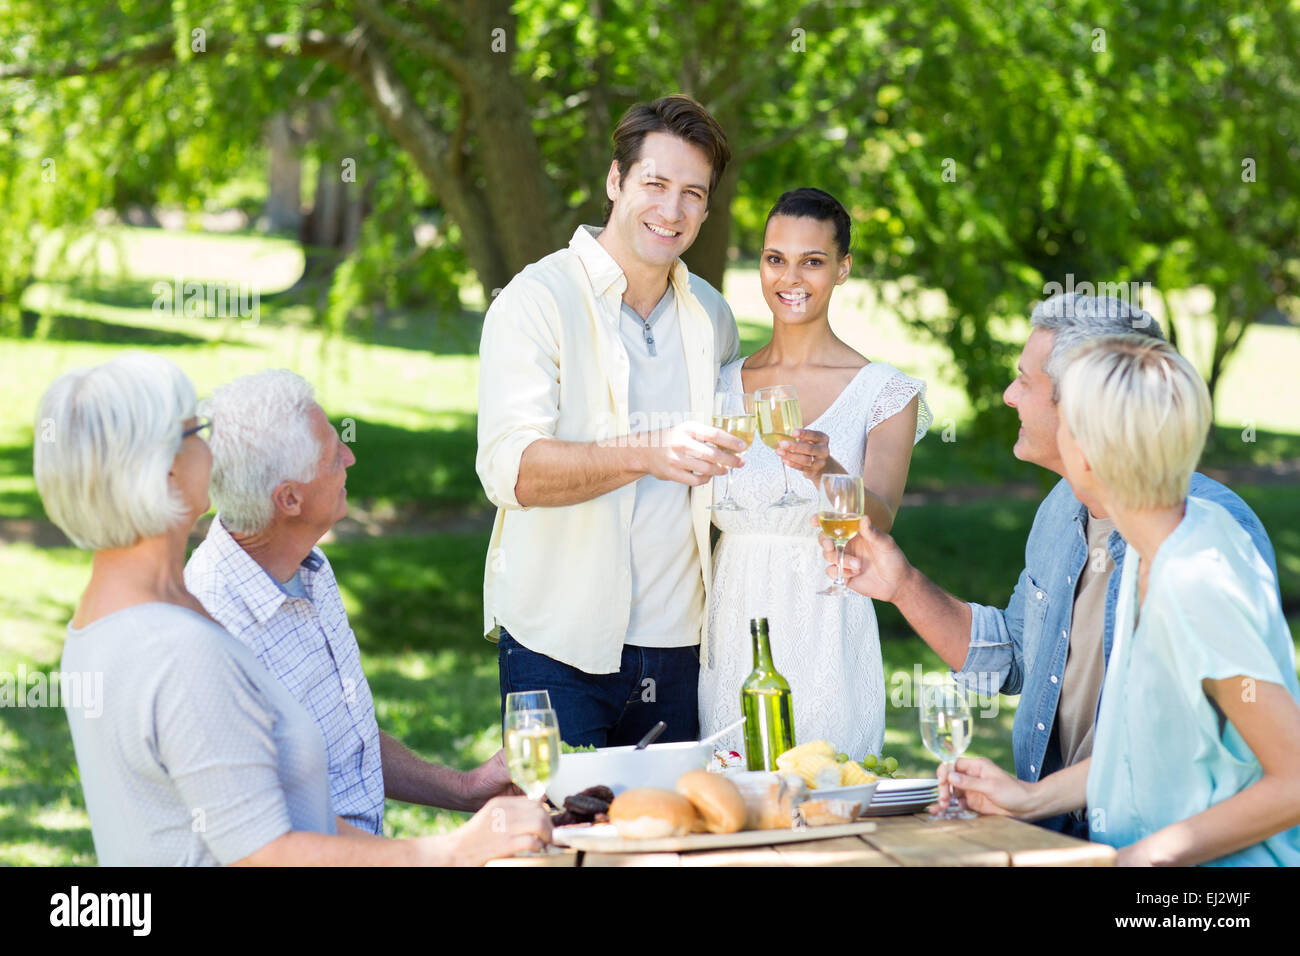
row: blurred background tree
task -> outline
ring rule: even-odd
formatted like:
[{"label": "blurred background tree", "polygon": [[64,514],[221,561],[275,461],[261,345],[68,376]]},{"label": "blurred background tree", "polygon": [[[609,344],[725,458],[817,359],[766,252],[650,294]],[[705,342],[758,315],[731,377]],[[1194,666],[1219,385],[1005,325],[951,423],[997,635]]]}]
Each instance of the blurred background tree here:
[{"label": "blurred background tree", "polygon": [[[896,282],[904,315],[950,350],[981,429],[998,425],[999,395],[1017,345],[1000,337],[998,318],[1025,314],[1048,282],[1153,282],[1161,292],[1202,283],[1213,293],[1214,336],[1204,363],[1212,389],[1249,323],[1293,310],[1300,269],[1296,229],[1300,156],[1295,57],[1300,5],[1172,0],[1122,8],[1099,0],[778,4],[753,0],[337,0],[215,4],[157,0],[110,6],[91,0],[52,4],[15,0],[0,13],[0,28],[12,40],[0,55],[0,192],[8,213],[0,225],[0,310],[12,324],[42,233],[71,237],[98,209],[148,223],[156,206],[236,205],[267,228],[297,232],[307,264],[298,290],[331,328],[402,309],[454,312],[465,280],[478,283],[485,301],[523,266],[564,245],[576,224],[602,220],[610,131],[627,105],[677,90],[697,96],[727,128],[735,156],[688,263],[717,286],[731,257],[755,254],[766,209],[783,189],[814,183],[839,195],[854,214],[857,273]],[[229,185],[257,168],[264,190],[232,196]],[[56,183],[40,179],[45,158],[63,170]]]},{"label": "blurred background tree", "polygon": [[[1102,0],[859,0],[781,4],[751,0],[225,0],[5,0],[0,10],[0,464],[0,574],[23,585],[0,590],[0,672],[54,670],[90,563],[46,520],[31,471],[37,398],[57,374],[141,346],[175,360],[200,392],[267,366],[299,370],[358,457],[348,476],[350,512],[328,544],[383,727],[426,756],[468,769],[500,746],[496,651],[482,639],[481,566],[494,516],[474,469],[478,331],[484,303],[525,264],[565,244],[577,224],[601,222],[612,128],[627,105],[679,90],[698,96],[727,128],[735,156],[688,262],[715,285],[725,276],[747,353],[770,334],[755,268],[767,209],[784,189],[815,184],[839,196],[854,215],[854,278],[836,295],[835,326],[866,353],[925,379],[938,421],[914,453],[897,534],[916,564],[963,599],[1001,606],[1016,578],[1047,472],[1012,457],[1000,399],[1032,304],[1049,284],[1151,282],[1181,347],[1220,389],[1216,425],[1201,469],[1234,487],[1259,515],[1277,547],[1281,604],[1300,649],[1300,379],[1300,337],[1295,334],[1300,147],[1295,40],[1300,0],[1145,0],[1135,7]],[[67,721],[57,708],[0,708],[0,864],[95,862]],[[158,314],[157,289],[259,285],[260,320],[247,327],[227,310]],[[944,667],[890,605],[877,604],[888,684]],[[891,701],[886,746],[914,777],[932,773],[915,710]],[[975,751],[1010,766],[1014,697],[993,718],[977,722]],[[389,803],[390,836],[445,831],[464,817]]]}]

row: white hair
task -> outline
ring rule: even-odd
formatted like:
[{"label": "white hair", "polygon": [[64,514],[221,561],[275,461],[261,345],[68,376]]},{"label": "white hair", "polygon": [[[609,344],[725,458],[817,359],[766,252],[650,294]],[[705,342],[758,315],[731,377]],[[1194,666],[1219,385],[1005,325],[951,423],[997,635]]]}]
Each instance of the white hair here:
[{"label": "white hair", "polygon": [[1044,370],[1053,384],[1053,401],[1059,402],[1062,379],[1070,354],[1085,343],[1100,336],[1137,335],[1164,342],[1164,334],[1158,322],[1148,313],[1135,304],[1114,296],[1102,296],[1069,292],[1055,295],[1037,304],[1030,316],[1030,326],[1055,333],[1052,348],[1044,364]]},{"label": "white hair", "polygon": [[1144,509],[1176,506],[1187,497],[1191,476],[1202,453],[1212,419],[1211,399],[1205,383],[1191,364],[1167,343],[1138,335],[1102,337],[1086,344],[1071,356],[1062,382],[1061,413],[1097,477],[1120,507]]},{"label": "white hair", "polygon": [[312,385],[292,371],[277,368],[242,377],[219,388],[199,408],[213,423],[210,447],[214,457],[209,493],[225,527],[235,534],[256,534],[267,528],[274,515],[273,490],[284,481],[309,482],[315,477],[321,450],[308,416],[315,404]]},{"label": "white hair", "polygon": [[33,472],[46,513],[77,547],[93,551],[131,546],[140,540],[164,534],[189,516],[181,491],[170,486],[169,474],[182,442],[183,421],[195,416],[196,392],[187,377],[171,360],[143,352],[128,352],[96,367],[71,371],[59,377],[44,394],[37,415]]}]

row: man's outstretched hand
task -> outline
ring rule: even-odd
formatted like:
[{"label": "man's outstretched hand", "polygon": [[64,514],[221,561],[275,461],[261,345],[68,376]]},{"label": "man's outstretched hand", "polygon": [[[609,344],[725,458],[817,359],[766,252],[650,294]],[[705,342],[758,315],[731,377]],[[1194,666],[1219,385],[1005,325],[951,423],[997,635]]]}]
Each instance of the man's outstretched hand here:
[{"label": "man's outstretched hand", "polygon": [[[891,536],[878,530],[865,517],[860,521],[859,532],[846,546],[843,558],[843,571],[848,586],[853,590],[875,600],[894,602],[899,591],[906,583],[912,567]],[[826,574],[834,580],[838,570],[836,551],[832,539],[822,534],[819,539],[828,565]]]}]

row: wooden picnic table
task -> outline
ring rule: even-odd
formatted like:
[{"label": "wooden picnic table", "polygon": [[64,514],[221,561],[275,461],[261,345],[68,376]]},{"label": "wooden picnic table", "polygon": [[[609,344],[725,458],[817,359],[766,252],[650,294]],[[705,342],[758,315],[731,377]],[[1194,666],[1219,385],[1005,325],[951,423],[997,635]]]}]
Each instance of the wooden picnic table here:
[{"label": "wooden picnic table", "polygon": [[489,862],[489,866],[904,866],[1114,866],[1116,851],[1108,845],[1086,842],[1034,825],[1003,817],[982,816],[977,819],[930,822],[927,813],[876,818],[876,831],[855,836],[764,846],[676,853],[582,853],[566,848],[553,848],[547,855],[501,859]]}]

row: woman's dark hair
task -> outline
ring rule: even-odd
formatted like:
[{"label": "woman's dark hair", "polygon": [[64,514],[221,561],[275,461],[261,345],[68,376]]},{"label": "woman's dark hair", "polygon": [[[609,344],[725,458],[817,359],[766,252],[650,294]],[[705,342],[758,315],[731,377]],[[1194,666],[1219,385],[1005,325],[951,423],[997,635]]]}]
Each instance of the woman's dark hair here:
[{"label": "woman's dark hair", "polygon": [[769,213],[765,225],[775,216],[807,218],[832,224],[839,257],[849,254],[851,225],[849,215],[841,203],[830,194],[812,187],[804,187],[782,193]]},{"label": "woman's dark hair", "polygon": [[[652,132],[666,132],[684,140],[702,151],[709,158],[711,169],[708,202],[731,158],[725,133],[710,113],[690,96],[673,94],[648,103],[635,104],[625,112],[613,134],[614,159],[619,165],[621,187],[633,165],[638,161],[645,136]],[[607,222],[612,210],[612,202],[607,200],[605,214]]]}]

